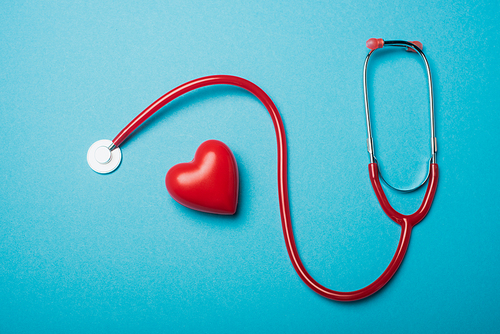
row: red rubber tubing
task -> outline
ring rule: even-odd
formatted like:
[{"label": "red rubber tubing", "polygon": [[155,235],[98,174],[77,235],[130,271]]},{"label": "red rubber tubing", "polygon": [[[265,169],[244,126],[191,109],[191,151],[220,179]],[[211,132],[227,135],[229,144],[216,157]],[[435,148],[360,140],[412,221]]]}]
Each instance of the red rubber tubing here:
[{"label": "red rubber tubing", "polygon": [[436,191],[439,172],[437,163],[431,163],[430,166],[428,186],[421,205],[417,211],[411,215],[405,215],[401,214],[392,208],[386,197],[381,185],[378,174],[378,167],[376,163],[369,163],[369,173],[371,182],[376,195],[381,206],[384,211],[393,221],[402,226],[404,225],[408,225],[412,227],[419,223],[426,216],[430,209]]},{"label": "red rubber tubing", "polygon": [[369,285],[359,290],[347,292],[334,291],[323,286],[313,279],[304,266],[301,260],[295,243],[292,226],[289,205],[287,179],[287,150],[285,129],[279,112],[272,100],[263,90],[253,83],[240,77],[225,75],[213,75],[192,80],[172,90],[161,97],[148,107],[130,122],[113,140],[114,145],[118,147],[146,120],[157,111],[173,100],[189,92],[199,88],[214,85],[231,85],[245,89],[257,97],[269,112],[275,128],[277,142],[278,166],[278,195],[281,219],[286,246],[292,264],[297,273],[307,286],[320,295],[329,299],[340,301],[354,301],[368,297],[383,287],[395,273],[402,261],[408,247],[412,228],[417,220],[421,220],[429,210],[436,189],[438,172],[437,164],[432,164],[429,184],[424,202],[419,210],[412,216],[403,216],[396,212],[390,205],[382,189],[378,176],[378,170],[374,164],[370,164],[370,177],[376,194],[380,201],[384,211],[402,227],[400,239],[395,255],[388,266],[379,278]]}]

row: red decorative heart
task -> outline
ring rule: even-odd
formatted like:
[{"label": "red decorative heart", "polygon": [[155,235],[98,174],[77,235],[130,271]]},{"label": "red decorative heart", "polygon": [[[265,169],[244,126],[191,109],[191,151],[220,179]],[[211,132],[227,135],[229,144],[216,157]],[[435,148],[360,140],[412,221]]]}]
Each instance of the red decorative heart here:
[{"label": "red decorative heart", "polygon": [[189,208],[204,212],[226,215],[231,215],[236,212],[238,197],[239,179],[236,161],[233,154],[227,145],[217,140],[208,140],[201,144],[197,150],[194,158],[191,162],[178,164],[172,167],[167,173],[165,181],[168,192],[177,202]]}]

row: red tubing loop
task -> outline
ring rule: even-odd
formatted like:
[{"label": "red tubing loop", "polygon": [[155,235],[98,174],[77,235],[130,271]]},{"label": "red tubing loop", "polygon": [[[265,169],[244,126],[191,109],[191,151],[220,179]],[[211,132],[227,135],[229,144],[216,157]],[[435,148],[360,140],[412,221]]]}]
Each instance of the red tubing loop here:
[{"label": "red tubing loop", "polygon": [[[387,208],[388,212],[400,218],[402,230],[396,253],[388,266],[381,276],[369,285],[359,290],[348,292],[334,291],[323,286],[313,279],[304,266],[297,250],[294,238],[289,205],[287,179],[287,149],[285,129],[279,112],[272,100],[263,90],[253,83],[240,77],[225,75],[214,75],[196,79],[181,85],[162,96],[138,115],[113,139],[113,144],[118,147],[145,121],[156,112],[175,99],[198,88],[215,85],[231,85],[245,89],[257,97],[266,108],[270,115],[274,125],[277,143],[277,176],[279,207],[284,237],[288,253],[293,266],[299,276],[307,286],[320,295],[326,298],[338,301],[354,301],[368,297],[383,287],[394,274],[401,263],[408,247],[411,230],[411,223],[422,218],[427,212],[433,197],[437,181],[437,164],[428,187],[432,190],[426,198],[429,204],[424,205],[415,217],[410,219],[406,216],[400,216],[392,210]],[[371,168],[373,175],[372,181],[378,188],[377,196],[383,201],[387,201],[378,180],[376,168]]]}]

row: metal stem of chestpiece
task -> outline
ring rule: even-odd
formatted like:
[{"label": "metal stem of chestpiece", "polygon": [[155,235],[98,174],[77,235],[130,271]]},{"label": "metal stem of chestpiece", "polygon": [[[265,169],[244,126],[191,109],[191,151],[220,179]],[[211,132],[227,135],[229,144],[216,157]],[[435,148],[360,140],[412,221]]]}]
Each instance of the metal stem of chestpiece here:
[{"label": "metal stem of chestpiece", "polygon": [[[363,75],[364,97],[367,128],[368,135],[367,144],[367,149],[370,155],[370,163],[376,163],[377,161],[374,150],[374,146],[371,125],[369,106],[367,75],[368,62],[373,52],[377,49],[387,46],[403,47],[410,51],[418,53],[424,61],[426,67],[429,91],[431,127],[431,156],[429,164],[436,163],[437,149],[437,142],[435,134],[435,125],[434,100],[432,80],[430,68],[428,61],[422,50],[422,44],[418,42],[410,42],[398,40],[387,41],[373,38],[367,41],[367,47],[371,49],[371,50],[366,57],[364,64]],[[428,180],[429,172],[423,182],[416,186],[410,189],[400,189],[391,185],[383,178],[382,173],[379,172],[379,174],[388,186],[396,190],[404,192],[410,192],[419,188]]]}]

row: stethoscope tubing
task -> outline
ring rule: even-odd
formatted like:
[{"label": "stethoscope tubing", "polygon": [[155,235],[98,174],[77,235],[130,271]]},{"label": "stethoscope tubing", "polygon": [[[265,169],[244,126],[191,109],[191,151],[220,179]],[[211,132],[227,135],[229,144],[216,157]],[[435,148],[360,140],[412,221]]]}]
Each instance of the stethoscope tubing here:
[{"label": "stethoscope tubing", "polygon": [[[276,135],[277,145],[277,175],[279,207],[284,237],[287,250],[293,266],[299,276],[307,286],[320,295],[326,298],[338,301],[353,301],[365,298],[380,290],[392,277],[400,266],[408,247],[412,229],[414,222],[404,217],[397,223],[401,225],[401,233],[396,252],[385,271],[371,284],[361,289],[348,292],[336,291],[325,287],[317,282],[308,272],[302,262],[295,243],[289,205],[287,178],[287,149],[285,129],[279,112],[273,101],[263,90],[253,83],[240,77],[225,75],[214,75],[200,78],[190,81],[174,89],[162,96],[137,116],[113,139],[111,149],[118,147],[145,121],[156,112],[173,100],[187,93],[202,87],[217,85],[230,85],[242,88],[256,96],[267,109],[272,119]],[[431,188],[431,181],[428,190],[434,187],[434,194],[436,181]]]}]

